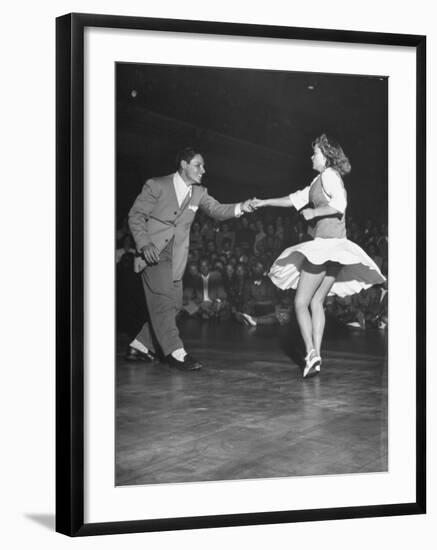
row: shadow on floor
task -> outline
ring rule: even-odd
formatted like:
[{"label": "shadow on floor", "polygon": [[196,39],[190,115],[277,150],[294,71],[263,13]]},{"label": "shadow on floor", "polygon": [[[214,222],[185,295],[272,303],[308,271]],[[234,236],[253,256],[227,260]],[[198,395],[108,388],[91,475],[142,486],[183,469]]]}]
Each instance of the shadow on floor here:
[{"label": "shadow on floor", "polygon": [[25,517],[46,528],[52,531],[55,531],[55,515],[53,514],[26,514]]},{"label": "shadow on floor", "polygon": [[297,323],[291,323],[284,326],[280,327],[280,346],[284,354],[291,358],[294,363],[303,369],[305,362],[304,358],[305,356],[305,348]]},{"label": "shadow on floor", "polygon": [[[292,322],[284,326],[280,327],[280,345],[283,352],[285,354],[293,360],[299,367],[303,368],[305,364],[304,358],[306,354],[303,340],[296,320],[294,318]],[[341,340],[349,335],[348,327],[334,319],[328,318],[326,324],[324,336],[324,341]]]}]

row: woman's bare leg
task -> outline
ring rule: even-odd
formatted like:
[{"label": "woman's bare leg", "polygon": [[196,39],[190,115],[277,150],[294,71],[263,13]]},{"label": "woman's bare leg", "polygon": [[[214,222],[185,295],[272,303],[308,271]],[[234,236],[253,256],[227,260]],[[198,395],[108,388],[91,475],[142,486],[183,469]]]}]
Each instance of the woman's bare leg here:
[{"label": "woman's bare leg", "polygon": [[296,315],[301,334],[304,341],[307,355],[313,349],[315,349],[315,344],[313,340],[313,324],[309,309],[309,306],[315,293],[325,277],[326,269],[322,266],[318,269],[312,269],[316,266],[311,266],[311,271],[307,271],[304,266],[301,272],[294,303],[295,307]]},{"label": "woman's bare leg", "polygon": [[317,289],[311,301],[312,333],[313,344],[317,355],[320,356],[321,351],[321,347],[325,325],[325,314],[323,305],[326,297],[335,282],[335,276],[331,275],[326,275],[320,285]]}]

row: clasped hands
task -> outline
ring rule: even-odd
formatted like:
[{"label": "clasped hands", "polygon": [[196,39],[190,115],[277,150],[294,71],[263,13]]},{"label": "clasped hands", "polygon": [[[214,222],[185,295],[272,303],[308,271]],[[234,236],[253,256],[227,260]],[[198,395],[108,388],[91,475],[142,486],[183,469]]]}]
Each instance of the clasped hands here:
[{"label": "clasped hands", "polygon": [[[251,213],[264,206],[268,206],[270,204],[268,200],[264,200],[260,199],[253,197],[255,198],[249,199],[242,203],[241,208],[243,212],[247,213]],[[316,217],[315,209],[311,208],[305,208],[300,212],[306,221],[308,221]]]},{"label": "clasped hands", "polygon": [[242,203],[241,208],[242,211],[246,213],[250,213],[255,211],[262,206],[264,201],[261,200],[254,197],[255,198],[249,199],[248,199]]}]

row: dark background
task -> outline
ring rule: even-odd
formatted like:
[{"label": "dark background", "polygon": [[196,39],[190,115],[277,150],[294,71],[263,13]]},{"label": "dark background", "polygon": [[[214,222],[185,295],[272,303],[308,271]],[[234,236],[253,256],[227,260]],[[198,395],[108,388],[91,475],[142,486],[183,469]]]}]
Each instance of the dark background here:
[{"label": "dark background", "polygon": [[263,198],[284,195],[307,185],[315,175],[311,167],[312,141],[323,132],[339,140],[352,165],[352,172],[344,179],[348,192],[348,213],[361,220],[369,216],[387,221],[387,175],[388,79],[381,76],[365,76],[240,69],[117,63],[116,68],[117,226],[119,226],[147,178],[175,172],[174,157],[180,148],[193,144],[203,152],[207,171],[203,181],[213,196],[224,202],[233,202],[256,196]]}]

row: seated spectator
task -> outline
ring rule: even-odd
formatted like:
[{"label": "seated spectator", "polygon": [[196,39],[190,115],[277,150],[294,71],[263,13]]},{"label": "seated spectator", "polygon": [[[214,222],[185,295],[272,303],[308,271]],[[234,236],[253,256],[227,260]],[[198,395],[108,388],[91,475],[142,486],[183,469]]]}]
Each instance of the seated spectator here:
[{"label": "seated spectator", "polygon": [[233,309],[239,310],[243,307],[244,299],[244,295],[247,278],[247,269],[244,264],[238,263],[235,268],[235,274],[234,278],[230,281],[227,289],[228,295],[229,300]]},{"label": "seated spectator", "polygon": [[263,223],[261,219],[258,219],[255,224],[256,226],[256,233],[254,241],[253,252],[257,255],[258,255],[262,252],[257,248],[259,243],[266,235],[264,231],[264,227]]},{"label": "seated spectator", "polygon": [[203,250],[203,237],[200,231],[200,226],[199,222],[195,221],[194,221],[191,228],[190,235],[190,250],[193,251]]},{"label": "seated spectator", "polygon": [[348,296],[343,297],[335,296],[335,302],[332,310],[337,320],[351,327],[365,329],[365,319],[364,315],[357,305],[356,295]]},{"label": "seated spectator", "polygon": [[219,272],[223,279],[224,272],[226,270],[224,269],[225,263],[223,263],[219,258],[214,262],[212,271]]},{"label": "seated spectator", "polygon": [[228,262],[228,257],[222,253],[222,254],[219,255],[218,258],[223,264],[225,266]]},{"label": "seated spectator", "polygon": [[229,318],[230,314],[230,308],[226,292],[224,288],[222,277],[220,273],[216,271],[211,271],[209,260],[205,258],[200,261],[199,270],[200,272],[196,280],[194,291],[194,301],[198,307],[198,315],[204,319],[218,318],[222,320]]},{"label": "seated spectator", "polygon": [[257,229],[256,224],[257,218],[255,217],[251,217],[249,223],[249,228],[252,232],[255,238],[256,232],[257,234]]},{"label": "seated spectator", "polygon": [[259,260],[254,266],[252,272],[252,277],[247,281],[245,286],[243,303],[241,311],[236,311],[234,315],[237,320],[248,326],[267,325],[278,324],[278,319],[277,312],[279,304],[278,295],[275,287],[265,272],[265,267]]},{"label": "seated spectator", "polygon": [[219,255],[215,252],[212,253],[206,256],[209,260],[211,266],[212,265],[219,259]]},{"label": "seated spectator", "polygon": [[380,328],[381,319],[385,324],[383,328],[386,326],[386,315],[384,315],[386,310],[383,300],[385,293],[384,289],[380,285],[376,285],[360,292],[357,296],[358,306],[364,316],[366,327]]},{"label": "seated spectator", "polygon": [[209,254],[216,253],[216,246],[214,240],[211,239],[206,241],[206,253]]},{"label": "seated spectator", "polygon": [[223,276],[223,282],[225,290],[228,296],[229,298],[230,296],[230,289],[235,282],[235,268],[233,264],[229,263],[225,265]]},{"label": "seated spectator", "polygon": [[268,266],[270,267],[279,254],[278,251],[266,250],[263,255],[262,254],[260,258],[264,265]]},{"label": "seated spectator", "polygon": [[271,251],[276,255],[278,255],[282,249],[282,242],[275,234],[275,228],[273,224],[269,224],[266,231],[266,235],[258,241],[257,248],[258,251],[261,255],[267,251]]},{"label": "seated spectator", "polygon": [[244,254],[245,254],[249,255],[251,251],[247,252],[241,247],[237,245],[237,246],[234,247],[232,256],[233,255],[234,255],[238,258],[239,258]]},{"label": "seated spectator", "polygon": [[284,232],[285,234],[284,224],[282,216],[278,216],[276,219],[275,224],[275,236],[279,239],[282,244],[284,240]]},{"label": "seated spectator", "polygon": [[198,264],[199,260],[200,260],[199,255],[199,251],[197,250],[189,250],[187,260],[187,265],[194,263]]},{"label": "seated spectator", "polygon": [[295,291],[290,289],[283,291],[277,291],[279,298],[279,303],[276,307],[276,316],[279,324],[284,325],[290,322],[292,318],[295,318],[294,301]]},{"label": "seated spectator", "polygon": [[260,261],[264,264],[263,259],[253,255],[245,256],[248,257],[248,260],[245,265],[247,266],[248,274],[249,278],[252,274],[252,271],[255,265]]},{"label": "seated spectator", "polygon": [[235,232],[231,230],[228,222],[223,222],[219,228],[216,234],[216,244],[219,251],[223,251],[223,242],[225,239],[230,242],[229,249],[232,249],[235,245]]},{"label": "seated spectator", "polygon": [[181,313],[189,314],[190,316],[194,314],[198,311],[198,307],[194,300],[194,296],[195,288],[197,285],[199,274],[198,266],[197,262],[189,262],[185,271],[183,278],[183,300]]},{"label": "seated spectator", "polygon": [[230,239],[226,237],[222,241],[221,251],[221,255],[224,255],[226,259],[230,258],[233,252],[232,248],[232,244]]},{"label": "seated spectator", "polygon": [[246,253],[253,250],[253,246],[255,237],[253,230],[249,226],[249,221],[247,217],[243,216],[239,221],[238,219],[238,225],[235,236],[235,244],[243,249]]},{"label": "seated spectator", "polygon": [[212,222],[209,218],[206,218],[203,224],[202,224],[200,232],[205,242],[212,241],[215,245],[215,233]]},{"label": "seated spectator", "polygon": [[125,234],[121,240],[121,244],[120,248],[117,248],[115,253],[116,263],[120,263],[119,262],[125,253],[129,253],[135,255],[136,251],[134,242],[130,234]]},{"label": "seated spectator", "polygon": [[195,286],[196,286],[199,274],[198,264],[195,262],[189,262],[183,276],[183,286],[184,290],[189,289],[194,290]]},{"label": "seated spectator", "polygon": [[229,258],[228,263],[229,264],[233,265],[233,266],[235,269],[238,263],[239,263],[238,258],[234,255]]},{"label": "seated spectator", "polygon": [[328,295],[325,300],[324,304],[324,308],[325,312],[327,318],[336,318],[336,297],[333,295]]},{"label": "seated spectator", "polygon": [[291,227],[291,241],[290,245],[294,245],[309,240],[310,238],[308,234],[304,223],[300,217],[296,222],[294,226]]},{"label": "seated spectator", "polygon": [[240,258],[239,257],[239,262],[247,267],[248,267],[249,263],[249,256],[246,254],[242,254]]}]

